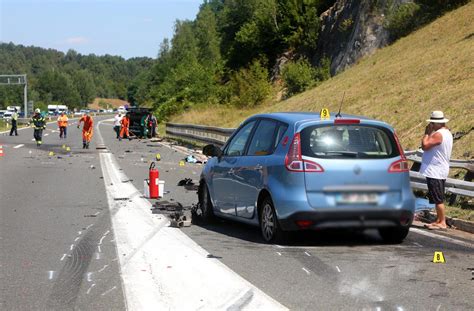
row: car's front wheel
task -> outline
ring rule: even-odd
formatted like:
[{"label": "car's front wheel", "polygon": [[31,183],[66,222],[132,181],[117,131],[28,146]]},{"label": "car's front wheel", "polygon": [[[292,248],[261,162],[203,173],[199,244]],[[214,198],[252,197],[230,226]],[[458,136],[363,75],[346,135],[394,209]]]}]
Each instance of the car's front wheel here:
[{"label": "car's front wheel", "polygon": [[198,191],[200,214],[199,216],[202,221],[206,222],[210,222],[215,219],[214,218],[213,207],[210,197],[209,192],[207,185],[204,181],[201,181]]},{"label": "car's front wheel", "polygon": [[391,227],[387,228],[379,228],[379,234],[380,234],[382,238],[386,243],[397,244],[401,243],[405,239],[409,232],[409,228],[407,227]]},{"label": "car's front wheel", "polygon": [[260,215],[260,226],[263,239],[268,243],[275,242],[280,242],[284,240],[284,233],[281,229],[278,222],[272,201],[269,197],[268,197],[263,200]]}]

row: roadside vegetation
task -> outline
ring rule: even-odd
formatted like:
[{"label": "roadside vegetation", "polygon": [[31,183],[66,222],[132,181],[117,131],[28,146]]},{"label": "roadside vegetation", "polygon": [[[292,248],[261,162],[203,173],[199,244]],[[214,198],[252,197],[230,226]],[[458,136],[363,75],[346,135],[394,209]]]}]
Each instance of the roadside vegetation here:
[{"label": "roadside vegetation", "polygon": [[333,111],[337,111],[344,92],[345,96],[342,112],[365,115],[386,121],[395,127],[405,149],[415,149],[419,147],[427,117],[432,110],[442,109],[451,120],[448,124],[452,131],[460,133],[460,138],[455,140],[453,156],[459,158],[470,158],[474,156],[474,123],[472,118],[474,109],[474,70],[472,59],[474,52],[474,30],[472,23],[474,16],[474,3],[472,2],[447,14],[423,28],[366,58],[353,67],[307,91],[282,101],[274,100],[255,107],[237,108],[231,105],[198,105],[182,114],[172,117],[173,122],[200,124],[228,127],[235,127],[247,117],[256,113],[283,111],[319,111],[323,106]]}]

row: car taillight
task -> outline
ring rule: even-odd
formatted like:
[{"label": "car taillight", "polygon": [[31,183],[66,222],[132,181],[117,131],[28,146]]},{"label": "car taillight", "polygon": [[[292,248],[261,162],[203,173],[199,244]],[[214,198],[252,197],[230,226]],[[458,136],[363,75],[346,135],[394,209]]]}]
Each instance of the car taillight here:
[{"label": "car taillight", "polygon": [[399,141],[398,137],[394,131],[394,136],[397,147],[399,151],[400,155],[402,159],[406,159],[404,152]]},{"label": "car taillight", "polygon": [[285,158],[285,164],[286,168],[290,171],[297,172],[324,172],[322,166],[317,163],[307,160],[303,160],[301,150],[301,142],[300,133],[296,133],[289,148],[288,152]]},{"label": "car taillight", "polygon": [[388,172],[392,173],[407,172],[409,171],[408,163],[406,159],[402,158],[402,159],[396,161],[391,164],[388,170]]},{"label": "car taillight", "polygon": [[310,220],[297,220],[296,222],[297,226],[301,229],[306,229],[312,226],[314,222]]},{"label": "car taillight", "polygon": [[334,122],[334,124],[339,124],[337,125],[346,124],[360,124],[360,119],[335,119]]}]

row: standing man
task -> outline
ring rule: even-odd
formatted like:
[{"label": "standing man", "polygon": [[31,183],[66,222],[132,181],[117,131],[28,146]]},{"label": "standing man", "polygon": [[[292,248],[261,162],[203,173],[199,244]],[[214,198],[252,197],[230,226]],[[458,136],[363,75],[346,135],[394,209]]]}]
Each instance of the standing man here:
[{"label": "standing man", "polygon": [[130,122],[129,113],[128,113],[122,118],[121,123],[121,130],[119,140],[122,140],[122,138],[128,138],[130,141],[131,139],[129,135],[129,128]]},{"label": "standing man", "polygon": [[65,140],[67,137],[67,133],[68,119],[67,115],[66,115],[63,110],[58,118],[58,120],[57,121],[60,132],[59,136],[61,140],[64,137]]},{"label": "standing man", "polygon": [[14,132],[16,137],[17,136],[18,136],[17,126],[17,122],[18,118],[17,108],[15,108],[11,118],[11,123],[12,127],[10,131],[10,136],[12,136]]},{"label": "standing man", "polygon": [[89,112],[86,112],[81,118],[78,123],[77,128],[79,128],[82,121],[83,123],[84,121],[82,132],[83,145],[83,149],[89,149],[89,145],[93,135],[93,120],[91,116],[90,117]]},{"label": "standing man", "polygon": [[151,111],[150,111],[148,115],[145,120],[145,125],[147,126],[148,130],[148,137],[151,138],[155,137],[156,136],[156,132],[157,120],[156,118]]},{"label": "standing man", "polygon": [[447,229],[445,217],[445,207],[444,203],[445,195],[445,181],[449,173],[449,163],[451,155],[453,142],[453,137],[450,131],[445,125],[449,120],[445,118],[442,111],[433,111],[430,118],[426,122],[430,122],[426,127],[422,142],[422,148],[424,152],[422,158],[420,173],[426,177],[428,189],[428,194],[430,203],[435,204],[437,215],[436,221],[430,224],[424,226],[431,230]]},{"label": "standing man", "polygon": [[46,127],[46,123],[45,118],[41,115],[41,111],[38,107],[36,110],[35,108],[35,113],[31,119],[29,124],[33,124],[34,130],[34,139],[36,140],[37,146],[41,146],[42,142],[42,135],[43,131]]},{"label": "standing man", "polygon": [[116,133],[116,138],[118,139],[120,138],[121,124],[122,117],[121,112],[117,112],[119,113],[114,117],[114,130]]}]

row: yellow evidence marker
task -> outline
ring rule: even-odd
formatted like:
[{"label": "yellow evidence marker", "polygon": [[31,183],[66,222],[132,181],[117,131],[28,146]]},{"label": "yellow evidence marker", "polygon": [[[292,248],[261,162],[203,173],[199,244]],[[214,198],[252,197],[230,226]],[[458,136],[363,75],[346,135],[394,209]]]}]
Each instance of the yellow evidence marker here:
[{"label": "yellow evidence marker", "polygon": [[445,263],[445,259],[443,253],[438,251],[435,251],[433,258],[433,263]]},{"label": "yellow evidence marker", "polygon": [[159,161],[161,160],[161,156],[158,152],[158,154],[156,154],[156,160]]},{"label": "yellow evidence marker", "polygon": [[185,166],[185,162],[184,161],[180,161],[179,164],[179,166]]},{"label": "yellow evidence marker", "polygon": [[62,146],[62,149],[66,149],[66,145],[64,143]]},{"label": "yellow evidence marker", "polygon": [[69,151],[71,150],[70,147],[66,147],[66,151],[70,152]]},{"label": "yellow evidence marker", "polygon": [[323,108],[322,110],[321,108],[320,115],[320,119],[323,120],[329,120],[330,118],[330,113],[328,109],[327,108]]},{"label": "yellow evidence marker", "polygon": [[50,157],[54,156],[54,152],[50,151],[49,154]]}]

